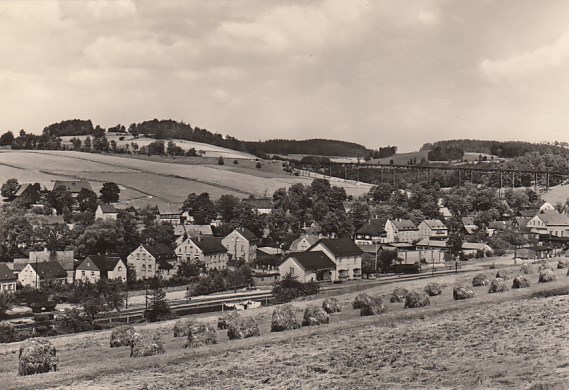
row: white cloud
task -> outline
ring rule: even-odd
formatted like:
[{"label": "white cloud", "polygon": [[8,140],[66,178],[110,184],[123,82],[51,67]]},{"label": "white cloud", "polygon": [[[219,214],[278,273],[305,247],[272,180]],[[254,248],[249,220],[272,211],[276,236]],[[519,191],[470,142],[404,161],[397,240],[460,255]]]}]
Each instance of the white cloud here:
[{"label": "white cloud", "polygon": [[482,72],[492,81],[501,81],[521,79],[541,74],[548,71],[566,66],[569,59],[569,33],[565,33],[553,44],[544,46],[524,53],[515,55],[505,59],[494,60],[484,59],[480,65]]}]

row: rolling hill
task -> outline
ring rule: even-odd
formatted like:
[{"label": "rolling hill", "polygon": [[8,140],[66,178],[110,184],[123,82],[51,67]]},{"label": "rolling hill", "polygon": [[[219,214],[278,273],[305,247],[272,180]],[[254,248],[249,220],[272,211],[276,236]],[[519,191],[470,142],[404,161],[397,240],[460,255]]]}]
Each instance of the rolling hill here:
[{"label": "rolling hill", "polygon": [[[15,151],[5,150],[0,152],[0,183],[10,178],[17,178],[19,182],[38,182],[49,187],[56,180],[74,180],[83,179],[91,181],[94,191],[98,192],[104,182],[111,181],[119,184],[121,191],[121,203],[137,206],[168,204],[181,204],[190,192],[198,193],[207,192],[214,200],[225,194],[231,194],[240,198],[272,196],[273,192],[279,188],[286,188],[295,183],[311,184],[312,177],[293,176],[281,170],[281,161],[261,161],[262,168],[255,168],[256,161],[241,160],[238,164],[227,163],[222,166],[216,164],[214,159],[201,159],[162,157],[149,158],[141,157],[137,158],[121,157],[116,155],[96,154],[67,151]],[[349,182],[340,179],[332,178],[331,183],[345,188],[348,195],[358,196],[367,192],[372,187],[368,184]]]}]

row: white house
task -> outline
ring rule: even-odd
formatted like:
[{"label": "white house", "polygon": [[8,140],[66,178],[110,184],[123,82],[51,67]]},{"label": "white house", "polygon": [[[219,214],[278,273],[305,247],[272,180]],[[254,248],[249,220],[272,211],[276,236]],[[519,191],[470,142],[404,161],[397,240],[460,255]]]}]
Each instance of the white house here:
[{"label": "white house", "polygon": [[448,236],[448,228],[438,219],[433,219],[431,220],[425,220],[420,223],[418,227],[419,234],[419,238],[422,239],[447,240]]},{"label": "white house", "polygon": [[199,237],[187,237],[175,250],[178,262],[200,262],[204,264],[207,271],[208,270],[215,269],[220,270],[227,267],[228,257],[227,250],[219,238],[197,236]]},{"label": "white house", "polygon": [[86,258],[77,266],[76,270],[75,279],[85,282],[90,282],[94,283],[101,279],[119,279],[124,282],[126,282],[127,276],[127,268],[123,260],[118,257],[112,257],[95,255],[91,255]]},{"label": "white house", "polygon": [[95,214],[95,219],[112,220],[116,220],[118,215],[118,210],[116,210],[114,206],[110,204],[104,204],[98,206],[96,211]]},{"label": "white house", "polygon": [[8,267],[5,263],[0,263],[0,292],[11,292],[16,290],[16,284],[18,279]]},{"label": "white house", "polygon": [[137,279],[145,279],[152,278],[157,276],[162,278],[167,279],[173,275],[176,263],[176,257],[174,253],[167,245],[163,244],[148,245],[142,244],[130,254],[127,256],[127,265],[133,267]]},{"label": "white house", "polygon": [[225,248],[227,248],[228,253],[231,254],[232,258],[242,259],[246,262],[252,262],[256,259],[256,254],[258,238],[249,230],[246,228],[237,228],[225,237],[222,239],[222,243]]},{"label": "white house", "polygon": [[63,284],[67,283],[68,276],[67,273],[59,263],[55,261],[46,262],[28,263],[18,275],[18,281],[24,286],[30,286],[36,288],[41,288],[41,286],[47,283],[56,283]]},{"label": "white house", "polygon": [[359,229],[355,232],[354,242],[357,244],[367,244],[372,245],[380,243],[387,243],[387,233],[385,229],[386,219],[371,219],[366,223]]},{"label": "white house", "polygon": [[539,213],[543,213],[547,211],[556,211],[555,207],[550,203],[550,202],[546,201],[539,207]]},{"label": "white house", "polygon": [[333,282],[338,280],[337,266],[328,255],[321,251],[311,251],[307,252],[297,252],[289,254],[281,263],[278,267],[280,276],[282,278],[289,274],[297,277],[299,281],[305,282],[314,281],[328,281]]},{"label": "white house", "polygon": [[158,218],[159,222],[166,222],[170,223],[175,226],[183,223],[182,218],[182,212],[180,208],[176,206],[171,205],[162,205],[158,206]]},{"label": "white house", "polygon": [[349,280],[361,278],[361,271],[362,251],[353,241],[348,238],[330,239],[325,238],[320,240],[311,247],[310,247],[308,251],[322,251],[335,263],[339,281],[340,280]]},{"label": "white house", "polygon": [[534,233],[544,235],[549,235],[559,237],[569,237],[569,217],[556,211],[546,211],[546,212],[537,214],[527,222],[526,227],[530,229]]},{"label": "white house", "polygon": [[319,240],[321,238],[317,235],[315,235],[305,234],[291,243],[289,250],[291,252],[303,252],[307,250]]},{"label": "white house", "polygon": [[416,225],[410,220],[392,220],[388,219],[385,226],[385,229],[387,237],[387,242],[402,242],[413,243],[419,239],[419,231]]}]

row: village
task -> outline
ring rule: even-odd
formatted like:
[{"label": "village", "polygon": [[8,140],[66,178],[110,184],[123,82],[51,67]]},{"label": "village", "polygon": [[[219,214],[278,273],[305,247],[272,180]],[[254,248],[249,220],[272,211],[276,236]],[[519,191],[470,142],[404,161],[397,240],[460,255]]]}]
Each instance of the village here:
[{"label": "village", "polygon": [[[492,199],[502,207],[502,219],[481,222],[485,209],[458,218],[451,210],[453,198],[447,195],[448,208],[443,198],[437,198],[435,214],[441,218],[426,218],[417,223],[410,219],[373,216],[373,197],[386,190],[377,206],[414,199],[411,192],[377,186],[369,192],[368,199],[348,200],[344,193],[323,179],[315,179],[310,190],[301,186],[277,193],[271,198],[238,200],[226,196],[217,202],[218,207],[205,195],[192,194],[185,205],[161,205],[138,210],[120,203],[120,190],[115,183],[104,183],[98,197],[88,181],[57,181],[49,191],[44,185],[28,183],[19,184],[15,178],[2,185],[7,215],[22,226],[11,233],[4,250],[5,261],[0,264],[0,287],[3,292],[47,290],[53,295],[54,285],[93,284],[101,280],[114,280],[124,284],[123,290],[145,288],[151,280],[163,286],[176,286],[188,296],[254,286],[271,287],[289,275],[304,283],[315,282],[322,286],[392,274],[418,274],[459,268],[471,259],[505,255],[515,259],[542,259],[564,255],[565,245],[569,237],[569,218],[565,213],[567,208],[534,199],[532,204],[517,204],[517,209],[508,208],[506,200]],[[325,228],[315,219],[294,219],[294,214],[306,214],[298,205],[308,201],[317,215],[319,205],[328,208],[327,217],[335,213],[345,218]],[[221,284],[204,289],[201,281],[218,277],[223,272],[225,277]],[[130,243],[126,244],[124,231],[133,230]],[[338,197],[327,201],[322,194],[339,193]],[[350,224],[350,232],[342,224]],[[105,309],[96,315],[105,315]]]}]

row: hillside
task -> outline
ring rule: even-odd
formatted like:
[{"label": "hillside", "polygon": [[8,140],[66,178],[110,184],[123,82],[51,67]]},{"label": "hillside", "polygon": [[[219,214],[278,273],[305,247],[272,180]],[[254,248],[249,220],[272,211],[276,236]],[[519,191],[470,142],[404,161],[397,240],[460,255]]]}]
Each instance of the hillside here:
[{"label": "hillside", "polygon": [[[23,389],[45,388],[102,389],[239,389],[280,389],[317,388],[354,390],[365,388],[392,389],[427,388],[504,389],[558,389],[553,384],[569,380],[569,358],[564,349],[565,337],[568,330],[569,302],[566,296],[530,299],[537,293],[565,287],[565,270],[554,270],[559,280],[549,283],[535,283],[537,275],[530,275],[532,287],[488,295],[488,286],[474,287],[475,297],[464,301],[453,301],[452,286],[469,284],[476,271],[449,275],[414,281],[401,281],[396,285],[411,290],[422,289],[428,282],[435,281],[443,287],[442,296],[431,297],[431,306],[417,309],[404,309],[403,303],[391,303],[389,299],[394,285],[370,285],[366,292],[381,295],[388,311],[378,316],[364,317],[350,306],[357,292],[334,292],[342,305],[342,312],[331,315],[329,324],[276,333],[270,333],[271,307],[248,310],[241,315],[254,318],[259,324],[261,336],[242,340],[229,341],[224,330],[217,331],[218,345],[183,349],[184,338],[174,338],[171,332],[175,321],[137,325],[138,330],[160,336],[167,352],[159,357],[129,358],[129,348],[109,348],[110,331],[93,332],[52,338],[60,361],[57,372],[25,377],[16,377],[18,343],[0,345],[0,380],[5,384],[4,388]],[[313,300],[293,302],[298,319],[308,305],[321,305],[322,297]],[[200,315],[199,321],[216,322],[217,315]],[[506,267],[509,274],[517,272],[519,265]]]},{"label": "hillside", "polygon": [[[111,181],[117,183],[121,188],[121,202],[138,206],[161,204],[181,204],[191,192],[197,193],[208,192],[214,200],[226,193],[242,198],[252,195],[257,197],[272,196],[275,190],[300,182],[307,185],[311,183],[312,178],[294,176],[282,171],[281,162],[275,161],[261,162],[262,167],[257,169],[255,160],[239,160],[238,165],[229,160],[222,166],[216,164],[217,157],[208,158],[134,157],[65,151],[0,151],[0,183],[10,178],[16,178],[21,182],[40,182],[48,186],[56,180],[84,179],[92,182],[94,191],[98,191],[103,182]],[[345,188],[348,195],[358,196],[370,190],[371,186],[363,183],[356,184],[333,178],[331,183]]]}]

